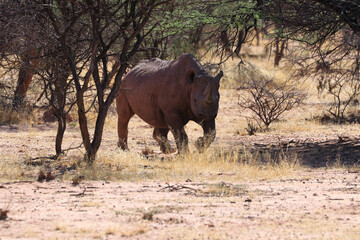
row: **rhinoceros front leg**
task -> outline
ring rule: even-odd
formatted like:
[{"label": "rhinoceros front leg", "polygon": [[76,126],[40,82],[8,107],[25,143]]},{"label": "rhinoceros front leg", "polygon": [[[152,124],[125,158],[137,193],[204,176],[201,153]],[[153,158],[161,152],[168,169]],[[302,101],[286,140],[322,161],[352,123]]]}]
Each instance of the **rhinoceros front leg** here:
[{"label": "rhinoceros front leg", "polygon": [[167,154],[172,153],[176,151],[173,147],[172,149],[170,142],[169,142],[167,137],[169,130],[170,129],[160,128],[154,128],[153,137],[159,144],[160,145],[160,149],[162,152],[163,153]]},{"label": "rhinoceros front leg", "polygon": [[180,128],[182,129],[171,129],[171,131],[174,136],[176,144],[178,151],[179,154],[181,154],[189,152],[188,145],[188,137],[186,133],[184,128]]},{"label": "rhinoceros front leg", "polygon": [[169,112],[165,114],[165,119],[168,126],[174,137],[176,144],[178,152],[178,154],[180,154],[189,152],[188,145],[188,137],[185,131],[184,127],[187,122],[184,122],[184,121],[181,115],[177,112],[173,111],[174,112]]},{"label": "rhinoceros front leg", "polygon": [[210,145],[214,140],[216,136],[215,121],[215,119],[211,119],[213,120],[204,121],[200,124],[202,127],[204,132],[204,136],[197,139],[195,143],[196,148],[201,152],[208,148]]}]

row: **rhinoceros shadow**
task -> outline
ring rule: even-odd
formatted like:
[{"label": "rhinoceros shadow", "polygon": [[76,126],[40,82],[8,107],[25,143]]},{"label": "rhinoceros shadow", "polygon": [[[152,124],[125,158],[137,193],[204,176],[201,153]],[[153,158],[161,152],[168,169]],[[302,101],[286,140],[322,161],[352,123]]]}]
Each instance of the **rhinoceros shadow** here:
[{"label": "rhinoceros shadow", "polygon": [[339,137],[339,139],[335,139],[323,141],[291,141],[287,143],[255,144],[251,147],[247,147],[246,150],[256,154],[259,159],[265,162],[269,159],[272,159],[276,161],[280,161],[280,155],[282,158],[287,157],[289,159],[296,156],[297,160],[303,165],[314,168],[332,166],[336,163],[339,163],[344,166],[351,166],[360,164],[360,138],[343,138]]}]

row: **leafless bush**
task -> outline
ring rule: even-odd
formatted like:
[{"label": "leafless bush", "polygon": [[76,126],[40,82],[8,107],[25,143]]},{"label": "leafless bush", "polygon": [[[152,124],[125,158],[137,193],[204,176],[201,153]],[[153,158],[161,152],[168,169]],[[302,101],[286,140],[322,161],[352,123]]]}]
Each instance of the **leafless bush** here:
[{"label": "leafless bush", "polygon": [[[283,83],[279,83],[270,78],[263,76],[259,73],[249,77],[238,90],[241,90],[245,93],[241,93],[239,97],[239,105],[244,108],[251,110],[254,115],[254,119],[260,124],[264,124],[267,129],[271,123],[278,119],[284,112],[292,109],[302,103],[305,97],[304,93],[298,90],[296,86],[288,82]],[[257,78],[253,77],[257,75]]]},{"label": "leafless bush", "polygon": [[346,117],[345,115],[349,106],[355,101],[360,94],[360,82],[358,78],[358,74],[355,74],[345,70],[339,71],[330,71],[320,77],[318,88],[319,92],[324,91],[330,94],[333,98],[333,103],[327,110],[336,122],[340,123],[345,121]]}]

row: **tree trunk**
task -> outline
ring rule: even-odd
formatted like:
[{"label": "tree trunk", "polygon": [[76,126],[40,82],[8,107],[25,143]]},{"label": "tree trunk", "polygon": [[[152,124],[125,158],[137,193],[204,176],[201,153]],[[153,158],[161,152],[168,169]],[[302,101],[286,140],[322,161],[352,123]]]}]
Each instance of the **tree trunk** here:
[{"label": "tree trunk", "polygon": [[158,49],[159,41],[156,39],[155,39],[153,44],[153,48],[151,50],[151,58],[153,58],[157,57],[158,53]]},{"label": "tree trunk", "polygon": [[230,39],[229,41],[228,35],[226,30],[224,30],[220,32],[220,39],[223,45],[223,49],[227,52],[231,52],[230,43]]},{"label": "tree trunk", "polygon": [[285,45],[286,41],[284,40],[280,40],[278,37],[276,40],[275,52],[274,67],[278,67],[280,62],[282,58],[284,53]]},{"label": "tree trunk", "polygon": [[106,103],[104,105],[100,106],[96,123],[95,128],[94,136],[89,148],[88,147],[85,159],[89,164],[93,164],[95,160],[97,151],[99,150],[101,143],[103,132],[105,121],[110,104]]},{"label": "tree trunk", "polygon": [[57,118],[58,124],[57,132],[55,145],[56,155],[57,156],[59,156],[62,152],[62,146],[63,138],[66,128],[66,116],[64,113],[63,109],[59,110],[57,110],[57,114],[58,114]]},{"label": "tree trunk", "polygon": [[66,124],[67,114],[65,111],[67,90],[67,80],[70,74],[68,69],[64,60],[59,56],[58,60],[54,60],[54,65],[52,66],[54,74],[51,84],[53,85],[53,89],[50,85],[51,93],[50,105],[52,106],[54,114],[56,117],[58,123],[58,127],[57,132],[55,144],[56,156],[59,156],[62,152],[62,144],[64,135],[66,128]]},{"label": "tree trunk", "polygon": [[86,162],[90,165],[91,165],[95,162],[96,156],[96,154],[97,150],[96,150],[92,147],[88,149],[84,157],[85,161]]},{"label": "tree trunk", "polygon": [[235,51],[234,51],[237,56],[240,57],[240,53],[241,51],[242,45],[245,41],[244,36],[245,38],[245,34],[243,30],[242,30],[239,32],[237,44]]},{"label": "tree trunk", "polygon": [[36,58],[38,54],[36,49],[33,48],[24,53],[25,54],[21,57],[23,62],[19,71],[18,79],[16,89],[14,93],[13,104],[13,108],[15,109],[19,108],[20,104],[24,101],[25,97],[33,76],[34,75],[34,71],[33,69],[37,66],[38,62]]},{"label": "tree trunk", "polygon": [[203,27],[202,25],[198,27],[191,33],[190,38],[193,45],[196,51],[199,47],[202,47],[200,46],[201,42],[201,38],[203,31]]},{"label": "tree trunk", "polygon": [[14,93],[13,104],[13,108],[17,109],[19,106],[24,100],[26,96],[27,91],[31,81],[32,80],[33,72],[26,67],[27,66],[22,66],[22,67],[19,72],[18,80],[15,92]]},{"label": "tree trunk", "polygon": [[87,122],[86,113],[84,103],[83,94],[79,93],[77,95],[78,114],[79,120],[78,118],[81,133],[85,149],[88,152],[90,148],[90,137],[88,129]]}]

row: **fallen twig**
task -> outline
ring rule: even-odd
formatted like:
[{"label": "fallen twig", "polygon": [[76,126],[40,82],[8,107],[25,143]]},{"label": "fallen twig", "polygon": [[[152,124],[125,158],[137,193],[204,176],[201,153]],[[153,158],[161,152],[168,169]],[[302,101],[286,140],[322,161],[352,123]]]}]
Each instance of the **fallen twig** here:
[{"label": "fallen twig", "polygon": [[171,185],[167,183],[167,186],[157,191],[159,192],[163,191],[168,190],[169,192],[178,191],[182,189],[186,189],[196,192],[199,190],[191,187],[190,187],[180,184]]},{"label": "fallen twig", "polygon": [[1,183],[4,185],[16,184],[21,183],[19,184],[24,183],[33,183],[34,181],[23,180],[21,181],[16,181]]},{"label": "fallen twig", "polygon": [[42,161],[35,161],[38,160],[56,160],[58,159],[60,155],[64,154],[69,151],[72,150],[78,149],[82,147],[83,143],[82,142],[79,146],[75,147],[70,147],[66,149],[62,150],[60,154],[58,154],[47,156],[43,156],[39,157],[31,158],[27,161],[26,162],[27,165],[32,165],[36,166],[39,165],[43,165],[44,163],[48,163],[50,162]]},{"label": "fallen twig", "polygon": [[84,196],[87,189],[86,190],[86,186],[83,190],[83,192],[75,194],[70,194],[70,196],[73,196],[80,197]]},{"label": "fallen twig", "polygon": [[326,200],[335,201],[342,201],[345,199],[341,198],[329,198]]},{"label": "fallen twig", "polygon": [[[58,155],[52,155],[50,156],[40,157],[30,158],[29,160],[25,161],[25,164],[28,165],[36,166],[43,165],[45,163],[50,163],[50,161],[44,161],[47,160],[56,160],[58,157]],[[41,160],[39,161],[36,160]]]},{"label": "fallen twig", "polygon": [[83,143],[82,142],[79,146],[75,147],[70,147],[68,148],[63,150],[62,153],[69,152],[67,151],[78,149],[82,147]]}]

